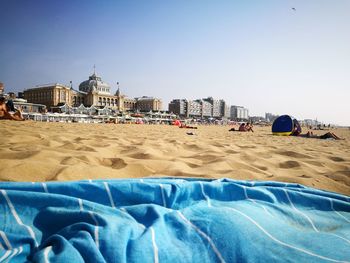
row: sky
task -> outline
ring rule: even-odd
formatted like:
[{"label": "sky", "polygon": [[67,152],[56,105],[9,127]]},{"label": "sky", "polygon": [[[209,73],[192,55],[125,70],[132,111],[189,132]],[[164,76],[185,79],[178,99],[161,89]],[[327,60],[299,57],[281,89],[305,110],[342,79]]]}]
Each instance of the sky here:
[{"label": "sky", "polygon": [[121,93],[130,97],[151,96],[163,99],[163,108],[167,109],[170,100],[179,98],[192,99],[211,97],[224,100],[231,105],[239,105],[248,108],[250,116],[264,116],[266,112],[277,114],[289,114],[299,119],[315,119],[327,123],[350,126],[350,1],[346,0],[217,0],[124,0],[0,0],[1,13],[0,34],[0,82],[5,83],[5,90],[18,92],[41,84],[56,83],[68,84],[71,80],[75,89],[92,74],[96,64],[96,73],[115,90],[119,81]]}]

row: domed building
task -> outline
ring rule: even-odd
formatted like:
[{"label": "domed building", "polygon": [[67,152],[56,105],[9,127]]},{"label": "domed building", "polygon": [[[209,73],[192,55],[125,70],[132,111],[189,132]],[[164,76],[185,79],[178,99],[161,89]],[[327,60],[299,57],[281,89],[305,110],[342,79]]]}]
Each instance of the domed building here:
[{"label": "domed building", "polygon": [[24,91],[25,98],[30,101],[36,103],[42,103],[50,109],[57,106],[65,104],[71,107],[78,107],[82,105],[89,107],[93,106],[97,108],[102,108],[106,107],[116,111],[136,110],[136,99],[127,98],[123,95],[120,94],[119,83],[117,83],[118,87],[115,95],[111,94],[111,86],[105,82],[94,72],[88,79],[80,83],[79,90],[75,90],[71,87],[57,83],[42,85]]},{"label": "domed building", "polygon": [[103,81],[102,78],[96,75],[95,71],[89,78],[89,79],[80,83],[79,87],[79,91],[74,91],[74,94],[72,98],[72,102],[73,106],[78,106],[82,103],[85,106],[93,106],[101,108],[106,107],[119,111],[134,110],[135,108],[136,100],[127,98],[125,96],[120,94],[119,83],[117,83],[118,87],[115,95],[111,94],[111,89],[110,85]]},{"label": "domed building", "polygon": [[103,82],[101,78],[96,75],[96,73],[92,74],[94,75],[89,76],[89,80],[83,81],[79,86],[79,91],[86,92],[86,93],[93,92],[100,94],[110,95],[110,86],[105,82]]}]

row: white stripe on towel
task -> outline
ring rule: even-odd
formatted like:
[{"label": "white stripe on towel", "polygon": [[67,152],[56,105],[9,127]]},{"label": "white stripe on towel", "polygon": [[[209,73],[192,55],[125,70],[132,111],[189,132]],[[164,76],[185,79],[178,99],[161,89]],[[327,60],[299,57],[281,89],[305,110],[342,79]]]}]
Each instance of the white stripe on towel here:
[{"label": "white stripe on towel", "polygon": [[4,255],[0,258],[0,262],[2,262],[10,255],[12,251],[11,250],[7,250]]},{"label": "white stripe on towel", "polygon": [[255,225],[266,235],[271,239],[277,243],[281,245],[285,246],[298,251],[302,252],[311,256],[317,257],[322,259],[334,262],[348,262],[346,261],[336,260],[334,259],[319,255],[304,249],[300,248],[294,246],[281,241],[273,236],[268,232],[254,220],[250,217],[244,213],[236,209],[231,207],[227,207],[227,208],[236,212],[243,216],[253,223]]},{"label": "white stripe on towel", "polygon": [[202,182],[199,182],[201,189],[203,195],[207,202],[209,208],[210,206],[211,208],[211,205],[210,198],[205,194],[204,187]]},{"label": "white stripe on towel", "polygon": [[83,206],[83,202],[82,199],[78,198],[78,200],[80,211],[83,211],[84,210]]},{"label": "white stripe on towel", "polygon": [[107,182],[103,182],[109,198],[111,205],[112,208],[115,208],[115,205],[113,200],[112,195],[111,193]]},{"label": "white stripe on towel", "polygon": [[261,206],[268,215],[274,217],[266,208],[264,205],[260,204],[257,202],[256,201],[256,200],[249,198],[246,190],[246,186],[242,186],[244,190],[244,192],[246,199],[250,201],[259,206]]},{"label": "white stripe on towel", "polygon": [[41,185],[42,183],[43,188],[46,193],[49,193],[48,190],[46,183],[42,182]]},{"label": "white stripe on towel", "polygon": [[0,262],[3,262],[6,258],[6,262],[10,262],[10,261],[13,257],[18,255],[22,253],[23,252],[23,248],[21,245],[18,249],[16,248],[12,250],[11,248],[11,250],[7,250],[4,255],[0,258]]},{"label": "white stripe on towel", "polygon": [[155,241],[155,232],[153,228],[154,227],[150,227],[152,238],[152,242],[154,254],[154,263],[158,263],[159,262],[158,249],[157,245]]},{"label": "white stripe on towel", "polygon": [[350,244],[350,240],[347,239],[334,233],[326,233],[334,236],[335,236],[345,241]]},{"label": "white stripe on towel", "polygon": [[316,232],[319,232],[317,228],[315,226],[310,218],[305,214],[296,208],[292,202],[287,191],[284,189],[283,189],[286,194],[287,197],[293,209],[297,212],[304,216],[310,223],[313,228]]},{"label": "white stripe on towel", "polygon": [[12,248],[12,247],[6,235],[3,231],[0,231],[0,235],[4,241],[4,243],[5,243],[8,250],[11,250]]},{"label": "white stripe on towel", "polygon": [[163,203],[163,207],[166,207],[166,202],[164,192],[164,186],[162,184],[158,184],[160,185],[162,198]]},{"label": "white stripe on towel", "polygon": [[95,223],[94,234],[95,238],[95,242],[98,249],[99,249],[99,234],[98,230],[99,224],[93,212],[91,211],[89,211],[89,213],[91,217]]},{"label": "white stripe on towel", "polygon": [[193,228],[194,228],[196,232],[197,232],[204,238],[208,241],[214,252],[220,260],[220,262],[225,262],[225,261],[215,245],[209,236],[207,235],[202,231],[195,225],[191,222],[179,211],[177,211],[177,212],[182,219],[189,225]]},{"label": "white stripe on towel", "polygon": [[15,255],[19,254],[18,251],[19,253],[19,249],[15,248],[14,250],[13,248],[13,253],[7,258],[7,262],[11,262],[10,261]]},{"label": "white stripe on towel", "polygon": [[23,224],[23,223],[19,217],[14,207],[7,194],[5,190],[1,189],[1,192],[6,200],[9,207],[18,224],[24,226],[28,231],[30,235],[34,240],[35,242],[35,246],[38,247],[38,244],[36,240],[34,232],[30,226]]},{"label": "white stripe on towel", "polygon": [[350,223],[350,220],[348,219],[344,216],[334,209],[333,204],[333,202],[331,198],[327,198],[330,200],[332,210],[336,213],[341,217],[346,220],[346,221]]},{"label": "white stripe on towel", "polygon": [[50,262],[49,259],[49,254],[52,249],[52,246],[49,246],[45,248],[43,253],[44,255],[44,261],[45,263],[49,263]]}]

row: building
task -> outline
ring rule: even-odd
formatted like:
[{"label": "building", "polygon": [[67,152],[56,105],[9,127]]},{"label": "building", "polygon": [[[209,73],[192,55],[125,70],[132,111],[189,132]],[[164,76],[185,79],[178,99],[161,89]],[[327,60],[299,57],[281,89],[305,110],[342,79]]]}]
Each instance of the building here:
[{"label": "building", "polygon": [[202,107],[201,100],[189,100],[187,106],[187,112],[186,117],[195,117],[200,118],[202,115]]},{"label": "building", "polygon": [[29,103],[24,99],[20,96],[20,92],[18,96],[13,92],[11,92],[5,93],[4,86],[4,84],[0,82],[0,96],[4,96],[7,99],[12,100],[15,109],[21,109],[22,112],[27,113],[42,113],[46,112],[46,106],[42,104]]},{"label": "building", "polygon": [[222,117],[221,112],[221,104],[220,100],[216,100],[212,98],[214,97],[209,97],[202,100],[208,102],[212,105],[211,110],[211,117],[218,118]]},{"label": "building", "polygon": [[227,104],[224,100],[220,100],[220,117],[227,119],[230,119],[231,118],[230,105]]},{"label": "building", "polygon": [[162,110],[162,102],[160,99],[151,97],[144,96],[140,98],[136,98],[136,110],[138,111],[145,112],[154,111],[158,111]]},{"label": "building", "polygon": [[169,111],[181,117],[190,117],[211,118],[209,117],[218,118],[230,118],[230,106],[226,104],[225,100],[216,100],[211,97],[206,98],[194,100],[179,99],[175,99],[170,102],[168,106]]},{"label": "building", "polygon": [[198,100],[200,103],[202,107],[201,108],[201,114],[202,112],[201,117],[204,118],[208,118],[213,116],[212,113],[213,109],[213,105],[208,101],[204,100]]},{"label": "building", "polygon": [[245,121],[249,119],[249,113],[248,109],[247,109],[242,106],[237,106],[233,105],[235,106],[231,106],[231,120],[240,121]]},{"label": "building", "polygon": [[188,101],[185,99],[174,99],[169,103],[168,108],[170,113],[173,113],[179,116],[180,117],[186,117],[187,115],[187,109]]},{"label": "building", "polygon": [[81,104],[88,107],[94,106],[101,107],[107,107],[113,109],[113,110],[124,111],[123,95],[122,97],[120,94],[119,86],[115,95],[111,94],[111,87],[98,76],[97,76],[95,72],[89,77],[89,79],[80,83],[79,87],[79,91],[72,94],[73,98],[72,105],[74,106],[78,106]]},{"label": "building", "polygon": [[24,90],[23,95],[24,99],[31,103],[38,104],[44,104],[49,110],[52,107],[65,104],[72,105],[72,98],[73,92],[70,87],[57,83],[52,83],[54,84],[39,85],[34,88]]},{"label": "building", "polygon": [[21,109],[22,112],[27,113],[45,113],[46,111],[46,106],[42,104],[29,103],[25,100],[20,98],[17,98],[13,100],[13,103],[16,109]]},{"label": "building", "polygon": [[78,107],[81,105],[88,107],[95,106],[93,107],[102,108],[106,107],[115,111],[119,111],[136,110],[136,100],[128,98],[120,94],[119,83],[117,83],[118,87],[117,91],[115,95],[111,94],[111,87],[98,76],[97,76],[95,72],[89,77],[89,79],[80,83],[78,91],[69,86],[57,83],[42,85],[37,86],[33,88],[25,90],[23,93],[23,97],[29,102],[43,104],[49,109],[66,104],[68,107]]}]

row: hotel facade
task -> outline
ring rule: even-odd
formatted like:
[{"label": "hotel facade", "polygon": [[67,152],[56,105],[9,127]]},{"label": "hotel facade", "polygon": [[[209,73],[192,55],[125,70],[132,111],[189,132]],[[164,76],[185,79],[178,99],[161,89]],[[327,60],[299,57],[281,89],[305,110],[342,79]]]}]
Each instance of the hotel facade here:
[{"label": "hotel facade", "polygon": [[172,100],[169,104],[169,112],[176,114],[181,117],[186,118],[212,118],[210,117],[217,118],[223,118],[230,119],[230,108],[224,100],[216,100],[209,96],[208,98],[192,100],[180,99],[176,99]]},{"label": "hotel facade", "polygon": [[[66,105],[70,107],[78,107],[82,105],[86,107],[108,108],[116,112],[135,111],[139,110],[138,107],[138,99],[128,98],[120,93],[119,86],[115,94],[111,94],[111,87],[98,76],[94,72],[88,79],[79,84],[79,90],[75,90],[69,86],[57,83],[43,85],[39,85],[33,88],[28,89],[23,91],[23,96],[28,102],[44,104],[50,110],[58,107],[59,106]],[[140,104],[143,111],[157,111],[161,110],[161,99],[149,98],[146,100],[144,96]]]},{"label": "hotel facade", "polygon": [[244,106],[239,106],[233,105],[235,106],[231,106],[231,120],[240,121],[245,121],[249,119],[249,111],[248,109],[243,107]]}]

